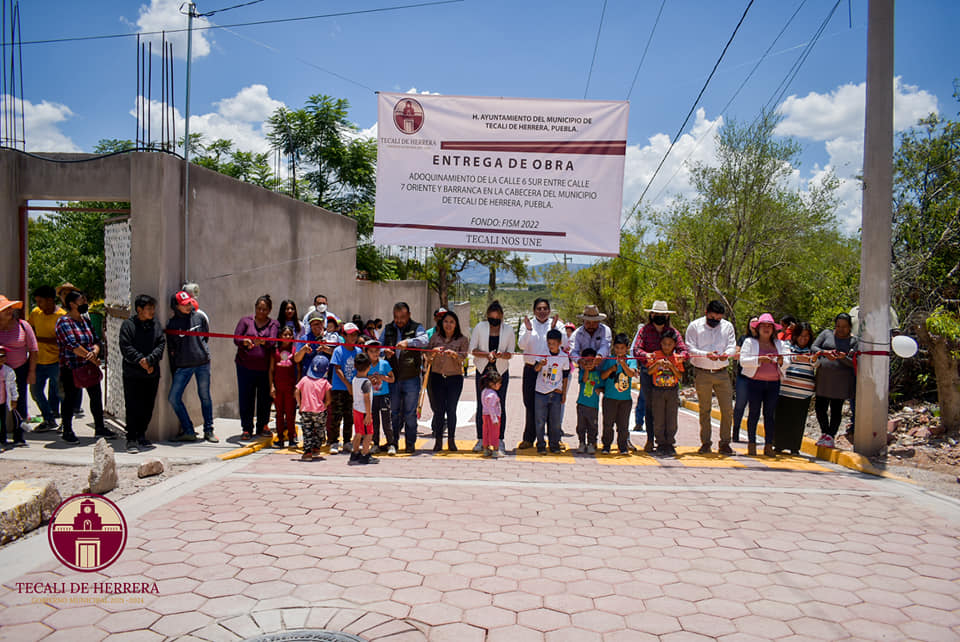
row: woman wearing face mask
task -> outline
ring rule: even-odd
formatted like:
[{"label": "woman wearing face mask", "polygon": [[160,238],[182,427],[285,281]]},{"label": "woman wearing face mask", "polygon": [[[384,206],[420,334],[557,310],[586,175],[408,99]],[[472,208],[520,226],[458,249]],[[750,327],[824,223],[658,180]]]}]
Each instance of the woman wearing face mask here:
[{"label": "woman wearing face mask", "polygon": [[[644,310],[648,313],[648,322],[639,329],[633,340],[631,352],[642,364],[649,365],[652,361],[652,354],[660,349],[660,339],[666,334],[672,332],[676,333],[676,345],[673,353],[685,360],[688,356],[688,351],[681,334],[673,329],[670,323],[670,315],[675,313],[665,301],[655,301],[652,308]],[[652,452],[654,447],[654,427],[652,406],[645,406],[643,421],[636,421],[638,431],[641,424],[645,425],[647,436],[645,451]],[[647,400],[652,393],[653,379],[645,367],[639,369],[640,373],[641,391],[640,398]]]},{"label": "woman wearing face mask", "polygon": [[859,349],[858,340],[852,333],[852,320],[850,314],[840,313],[835,318],[835,325],[833,329],[825,329],[817,337],[812,346],[812,352],[818,356],[819,367],[816,376],[816,393],[815,410],[822,435],[816,445],[835,448],[835,440],[842,418],[842,409],[844,400],[850,400],[852,404],[856,388],[856,377],[854,368],[853,355]]},{"label": "woman wearing face mask", "polygon": [[506,396],[509,379],[509,365],[511,356],[515,349],[515,328],[503,322],[503,309],[499,301],[495,300],[488,305],[486,312],[486,320],[481,321],[476,325],[471,334],[469,350],[474,357],[476,368],[477,413],[476,417],[477,431],[477,441],[473,449],[475,453],[483,450],[482,433],[481,381],[485,372],[494,369],[501,375],[501,385],[497,393],[500,399],[500,423],[499,448],[501,456],[505,454],[504,434],[506,414]]},{"label": "woman wearing face mask", "polygon": [[[76,399],[80,388],[75,380],[74,373],[88,363],[96,367],[100,366],[100,355],[101,345],[90,324],[83,316],[89,311],[86,297],[80,291],[72,291],[64,297],[67,314],[59,318],[56,325],[56,336],[60,351],[61,379],[65,394],[65,398],[61,407],[62,417],[62,438],[65,442],[76,443],[78,439],[74,432],[72,423]],[[103,413],[101,385],[99,381],[87,386],[90,409],[94,420],[96,436],[114,440],[115,435],[105,427]]]}]

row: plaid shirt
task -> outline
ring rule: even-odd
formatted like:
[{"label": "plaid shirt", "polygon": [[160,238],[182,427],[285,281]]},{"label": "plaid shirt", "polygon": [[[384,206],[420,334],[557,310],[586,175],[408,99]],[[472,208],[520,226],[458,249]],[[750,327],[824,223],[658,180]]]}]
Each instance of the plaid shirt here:
[{"label": "plaid shirt", "polygon": [[[644,361],[654,353],[660,349],[660,341],[662,333],[658,331],[653,323],[646,323],[634,338],[631,351],[634,356]],[[668,329],[674,330],[677,339],[674,354],[684,359],[689,357],[686,345],[680,332],[668,325],[664,329],[665,333]]]},{"label": "plaid shirt", "polygon": [[68,315],[59,318],[56,325],[56,336],[60,353],[60,365],[75,371],[85,362],[73,352],[79,345],[90,351],[98,342],[90,324],[87,320],[81,317],[79,322]]}]

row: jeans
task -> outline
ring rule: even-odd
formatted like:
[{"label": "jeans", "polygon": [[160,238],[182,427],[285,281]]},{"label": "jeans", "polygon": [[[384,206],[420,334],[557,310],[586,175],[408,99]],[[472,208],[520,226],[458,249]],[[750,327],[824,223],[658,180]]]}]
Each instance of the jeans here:
[{"label": "jeans", "polygon": [[[640,367],[640,378],[641,388],[640,397],[643,401],[644,411],[644,424],[648,440],[653,442],[655,438],[654,429],[654,419],[652,406],[645,402],[650,399],[653,387],[653,382],[652,377],[647,371],[646,367]],[[637,412],[640,412],[641,401],[638,399]],[[638,419],[637,424],[638,430],[641,423]]]},{"label": "jeans", "polygon": [[[501,386],[497,393],[500,400],[500,406],[499,439],[503,440],[504,436],[506,417],[506,397],[509,380],[509,372],[504,372],[501,376]],[[477,409],[476,419],[477,433],[477,440],[483,440],[483,417],[482,406],[480,402],[482,390],[481,385],[481,373],[478,372],[475,379],[476,387]]]},{"label": "jeans", "polygon": [[646,414],[647,399],[642,387],[642,381],[641,383],[641,389],[638,395],[635,411],[635,431],[642,431],[644,426],[644,422]]},{"label": "jeans", "polygon": [[536,441],[537,449],[542,451],[546,446],[544,439],[546,430],[550,448],[559,448],[561,439],[561,417],[562,396],[560,392],[543,393],[535,392],[535,411]]},{"label": "jeans", "polygon": [[374,445],[380,447],[381,425],[386,439],[386,447],[392,446],[397,447],[397,439],[392,428],[391,405],[391,398],[390,394],[372,396],[372,406],[374,430]]},{"label": "jeans", "polygon": [[184,392],[191,378],[196,375],[197,390],[203,417],[204,433],[213,433],[213,408],[210,393],[210,363],[199,366],[175,369],[168,399],[180,423],[181,431],[185,434],[195,434],[195,429],[188,412],[182,400]]},{"label": "jeans", "polygon": [[[236,362],[239,409],[241,427],[244,432],[259,433],[268,427],[272,402],[268,371],[252,370]],[[254,416],[256,410],[256,423],[254,426]]]},{"label": "jeans", "polygon": [[417,436],[417,407],[420,391],[420,381],[418,377],[413,377],[408,379],[400,380],[390,386],[392,424],[394,428],[395,438],[398,440],[402,428],[404,433],[406,447],[411,448],[415,447]]},{"label": "jeans", "polygon": [[535,441],[537,433],[535,412],[536,402],[536,393],[535,389],[537,377],[537,373],[533,365],[525,364],[522,377],[522,397],[525,408],[525,419],[523,437],[523,441],[531,444]]},{"label": "jeans", "polygon": [[775,412],[780,390],[780,380],[770,381],[765,381],[748,378],[748,397],[749,401],[748,422],[748,443],[756,443],[756,430],[762,407],[765,431],[765,443],[773,445],[775,441]]},{"label": "jeans", "polygon": [[152,418],[159,385],[159,377],[135,377],[123,376],[123,385],[126,415],[126,431],[128,440],[145,439],[146,431]]},{"label": "jeans", "polygon": [[742,424],[742,420],[746,409],[748,398],[748,385],[749,379],[745,376],[741,374],[736,378],[734,411],[732,433],[734,441],[739,441],[740,432]]},{"label": "jeans", "polygon": [[[72,423],[76,398],[83,389],[75,387],[73,373],[69,368],[62,368],[60,375],[60,379],[64,387],[65,397],[61,406],[62,416],[63,435],[73,434]],[[95,433],[99,435],[107,432],[104,423],[102,400],[101,384],[99,383],[87,388],[89,395],[89,406],[95,423]]]},{"label": "jeans", "polygon": [[429,379],[429,385],[433,392],[432,405],[433,414],[432,425],[434,438],[438,440],[442,439],[445,427],[448,440],[453,442],[457,425],[457,405],[463,389],[464,375],[445,376],[437,373],[431,373]]},{"label": "jeans", "polygon": [[30,386],[30,392],[44,419],[51,424],[55,421],[55,416],[59,413],[61,400],[59,390],[60,367],[58,363],[51,364],[38,364],[36,368],[36,383]]}]

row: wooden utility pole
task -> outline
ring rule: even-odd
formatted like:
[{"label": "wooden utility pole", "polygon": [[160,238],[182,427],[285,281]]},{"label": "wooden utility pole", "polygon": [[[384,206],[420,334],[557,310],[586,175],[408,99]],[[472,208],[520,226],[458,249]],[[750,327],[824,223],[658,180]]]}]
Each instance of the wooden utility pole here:
[{"label": "wooden utility pole", "polygon": [[[890,301],[892,210],[894,76],[893,72],[894,14],[894,0],[870,0],[868,10],[865,122],[863,177],[861,273],[859,319],[861,331],[861,351],[890,351],[889,307]],[[868,456],[878,454],[886,447],[889,382],[889,354],[877,355],[861,354],[859,358],[856,399],[855,452]]]}]

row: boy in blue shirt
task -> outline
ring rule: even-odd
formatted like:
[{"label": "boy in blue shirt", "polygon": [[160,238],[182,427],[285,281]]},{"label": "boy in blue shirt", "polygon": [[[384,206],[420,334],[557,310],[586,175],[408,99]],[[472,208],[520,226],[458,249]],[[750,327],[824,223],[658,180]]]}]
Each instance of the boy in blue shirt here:
[{"label": "boy in blue shirt", "polygon": [[621,455],[629,455],[629,418],[632,407],[631,386],[631,378],[637,375],[637,359],[628,358],[629,337],[621,332],[614,337],[613,356],[604,359],[600,367],[601,377],[604,381],[604,396],[602,404],[603,414],[602,452],[609,455],[613,437],[613,428],[616,423],[618,448]]},{"label": "boy in blue shirt", "polygon": [[344,345],[337,346],[330,361],[334,371],[332,382],[332,401],[327,428],[327,434],[331,455],[340,453],[340,424],[342,419],[343,427],[343,452],[351,452],[352,448],[351,440],[353,435],[353,415],[352,382],[356,374],[355,357],[364,351],[357,345],[359,337],[359,329],[354,323],[346,323],[344,327]]},{"label": "boy in blue shirt", "polygon": [[592,348],[586,348],[581,353],[581,358],[579,362],[579,393],[577,401],[577,424],[576,429],[579,440],[578,453],[594,454],[596,450],[600,400],[600,390],[603,384],[599,373],[596,368],[596,350]]},{"label": "boy in blue shirt", "polygon": [[370,339],[365,342],[364,350],[371,362],[368,377],[372,384],[373,391],[372,404],[373,424],[374,428],[372,452],[375,454],[381,450],[380,441],[381,424],[387,441],[386,445],[381,447],[388,449],[388,454],[396,454],[397,441],[392,429],[391,418],[390,384],[395,382],[395,376],[388,361],[380,358],[381,342],[375,339]]}]

